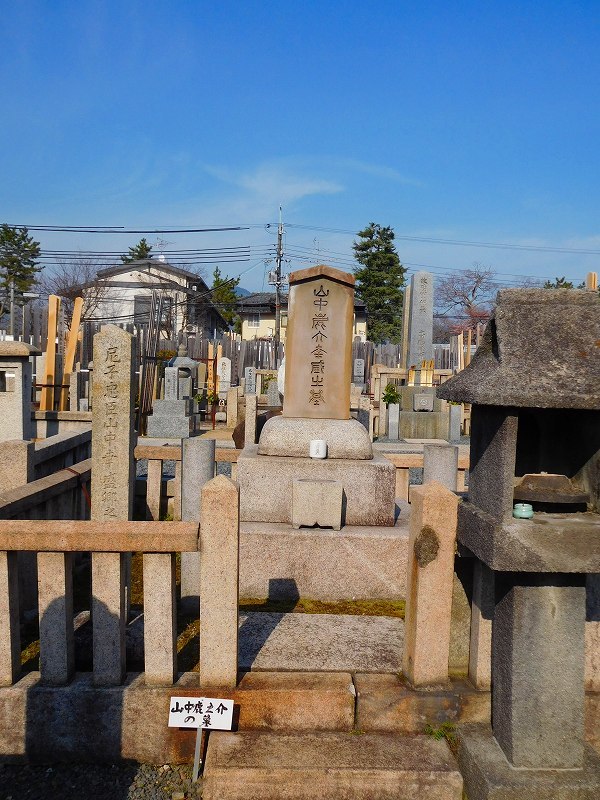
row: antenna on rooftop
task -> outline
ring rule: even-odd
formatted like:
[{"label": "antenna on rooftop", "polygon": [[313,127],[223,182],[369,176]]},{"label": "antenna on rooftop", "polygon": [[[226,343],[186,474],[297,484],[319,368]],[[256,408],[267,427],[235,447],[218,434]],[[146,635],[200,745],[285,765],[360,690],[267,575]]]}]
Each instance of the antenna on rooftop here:
[{"label": "antenna on rooftop", "polygon": [[165,259],[164,251],[168,245],[173,243],[157,237],[156,244],[157,249],[160,251],[158,258],[161,262],[166,262],[166,257]]}]

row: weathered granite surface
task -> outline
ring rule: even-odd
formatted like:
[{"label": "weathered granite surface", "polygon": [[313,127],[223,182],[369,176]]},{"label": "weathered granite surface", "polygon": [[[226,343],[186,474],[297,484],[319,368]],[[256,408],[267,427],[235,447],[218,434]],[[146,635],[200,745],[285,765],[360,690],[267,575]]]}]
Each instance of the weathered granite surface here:
[{"label": "weathered granite surface", "polygon": [[446,743],[427,736],[396,736],[388,734],[309,733],[301,734],[241,733],[220,732],[211,735],[205,765],[202,796],[206,800],[220,800],[225,797],[232,800],[312,800],[317,797],[323,800],[412,800],[417,797],[432,800],[461,800],[463,782],[455,761]]},{"label": "weathered granite surface", "polygon": [[457,731],[457,758],[464,781],[465,794],[471,800],[532,800],[537,797],[547,800],[596,800],[600,792],[600,757],[590,746],[585,747],[584,767],[580,770],[545,770],[518,769],[511,767],[493,735],[489,726],[474,724],[459,727]]},{"label": "weathered granite surface", "polygon": [[247,445],[239,456],[237,476],[240,488],[240,506],[241,520],[249,522],[279,522],[292,523],[292,485],[294,479],[325,480],[336,480],[342,483],[345,497],[344,524],[357,525],[394,526],[395,516],[395,466],[382,456],[376,455],[370,460],[316,459],[258,455],[257,446]]},{"label": "weathered granite surface", "polygon": [[592,513],[548,514],[537,512],[531,520],[512,519],[500,522],[470,502],[464,502],[459,505],[458,540],[493,570],[506,571],[581,573],[600,573],[600,515]]},{"label": "weathered granite surface", "polygon": [[470,365],[437,389],[437,397],[452,401],[500,406],[520,406],[542,408],[600,408],[600,297],[598,293],[567,289],[505,289],[498,293],[496,312],[486,329],[481,343]]},{"label": "weathered granite surface", "polygon": [[310,440],[319,439],[327,442],[327,458],[336,459],[373,459],[373,450],[369,435],[363,425],[356,420],[316,419],[296,418],[277,416],[267,420],[260,434],[258,453],[262,455],[297,457],[308,457]]},{"label": "weathered granite surface", "polygon": [[513,767],[535,769],[576,769],[582,767],[584,750],[584,665],[585,581],[582,575],[549,575],[514,573],[496,573],[496,600],[493,625],[492,672],[492,715],[494,736]]}]

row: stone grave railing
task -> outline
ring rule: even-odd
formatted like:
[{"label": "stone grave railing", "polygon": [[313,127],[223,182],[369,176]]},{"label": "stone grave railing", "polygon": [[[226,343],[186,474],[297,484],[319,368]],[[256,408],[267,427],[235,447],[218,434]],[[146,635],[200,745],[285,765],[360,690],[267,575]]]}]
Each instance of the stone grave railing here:
[{"label": "stone grave railing", "polygon": [[[161,511],[167,509],[169,499],[173,497],[173,518],[181,519],[181,445],[137,445],[134,455],[136,459],[147,459],[148,463],[146,495],[146,519],[151,520],[159,520]],[[410,470],[423,468],[424,458],[423,453],[394,453],[382,452],[383,456],[396,466],[396,498],[410,502]],[[241,450],[229,448],[215,448],[215,463],[223,462],[231,464],[231,479],[236,480],[237,462]],[[458,461],[456,492],[466,492],[466,473],[469,468],[469,454],[459,454]],[[163,473],[165,461],[175,461],[175,479],[165,480]]]},{"label": "stone grave railing", "polygon": [[[199,593],[202,607],[202,645],[200,651],[200,685],[236,686],[237,677],[237,645],[239,521],[238,486],[221,475],[203,486],[200,521],[182,522],[7,520],[0,522],[0,686],[10,686],[21,677],[21,655],[19,585],[19,553],[37,553],[40,663],[40,680],[43,685],[64,686],[74,679],[73,558],[76,553],[92,552],[91,608],[93,623],[93,681],[98,686],[120,685],[125,677],[125,637],[116,637],[107,643],[104,626],[113,627],[109,612],[98,599],[104,588],[98,584],[107,579],[102,571],[94,569],[94,557],[99,554],[143,553],[144,671],[146,685],[172,685],[177,677],[176,580],[175,560],[178,553],[203,551]],[[124,632],[127,603],[122,602],[120,624]]]},{"label": "stone grave railing", "polygon": [[[382,452],[383,456],[394,464],[396,468],[396,498],[410,502],[410,469],[424,468],[424,453],[396,453]],[[456,483],[456,491],[461,492],[466,491],[465,473],[469,468],[469,458],[468,454],[459,454],[458,459],[458,465]]]},{"label": "stone grave railing", "polygon": [[[177,520],[181,519],[181,492],[182,449],[180,445],[166,445],[162,446],[141,444],[136,447],[134,453],[136,460],[147,459],[146,506],[146,519],[151,520],[159,520],[169,507],[169,499],[172,498],[173,518]],[[241,450],[229,448],[215,448],[215,464],[222,462],[231,464],[231,479],[236,480],[237,462]],[[164,463],[169,461],[175,462],[175,477],[170,480],[164,478]]]},{"label": "stone grave railing", "polygon": [[91,453],[91,430],[57,435],[41,441],[32,441],[16,439],[0,442],[0,467],[2,467],[4,491],[19,488],[31,482],[70,467],[89,458]]},{"label": "stone grave railing", "polygon": [[91,459],[87,459],[51,474],[9,490],[2,491],[0,495],[0,519],[32,519],[45,520],[49,519],[78,520],[89,518],[89,487],[91,476]]}]

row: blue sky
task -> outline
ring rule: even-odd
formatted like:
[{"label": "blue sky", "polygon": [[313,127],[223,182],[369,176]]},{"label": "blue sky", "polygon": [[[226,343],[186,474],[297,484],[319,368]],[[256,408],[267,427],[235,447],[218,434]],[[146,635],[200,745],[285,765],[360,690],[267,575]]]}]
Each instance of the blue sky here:
[{"label": "blue sky", "polygon": [[[241,279],[248,289],[262,289],[265,255],[275,239],[264,223],[276,222],[280,203],[287,223],[286,240],[291,269],[305,266],[292,253],[343,266],[351,257],[352,233],[372,220],[395,228],[400,258],[409,265],[429,265],[437,276],[479,262],[494,267],[507,283],[519,275],[583,277],[588,270],[600,270],[599,172],[600,112],[599,2],[284,2],[29,2],[22,0],[5,13],[0,34],[0,66],[4,98],[0,136],[0,219],[9,223],[149,227],[192,227],[249,224],[251,230],[216,234],[165,234],[169,249],[252,245],[250,263],[222,266],[230,276],[252,267]],[[140,236],[36,233],[45,249],[124,251]],[[414,238],[501,243],[598,253],[489,248],[423,241]]]}]

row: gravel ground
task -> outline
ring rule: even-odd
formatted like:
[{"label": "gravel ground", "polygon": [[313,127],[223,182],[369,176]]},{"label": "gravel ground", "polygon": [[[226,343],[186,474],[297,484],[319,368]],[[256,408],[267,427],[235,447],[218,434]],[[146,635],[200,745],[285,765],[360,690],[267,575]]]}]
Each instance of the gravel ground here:
[{"label": "gravel ground", "polygon": [[0,800],[185,800],[194,800],[201,797],[201,780],[192,788],[191,779],[192,765],[171,765],[155,766],[126,763],[117,765],[92,765],[88,764],[74,765],[0,765]]}]

